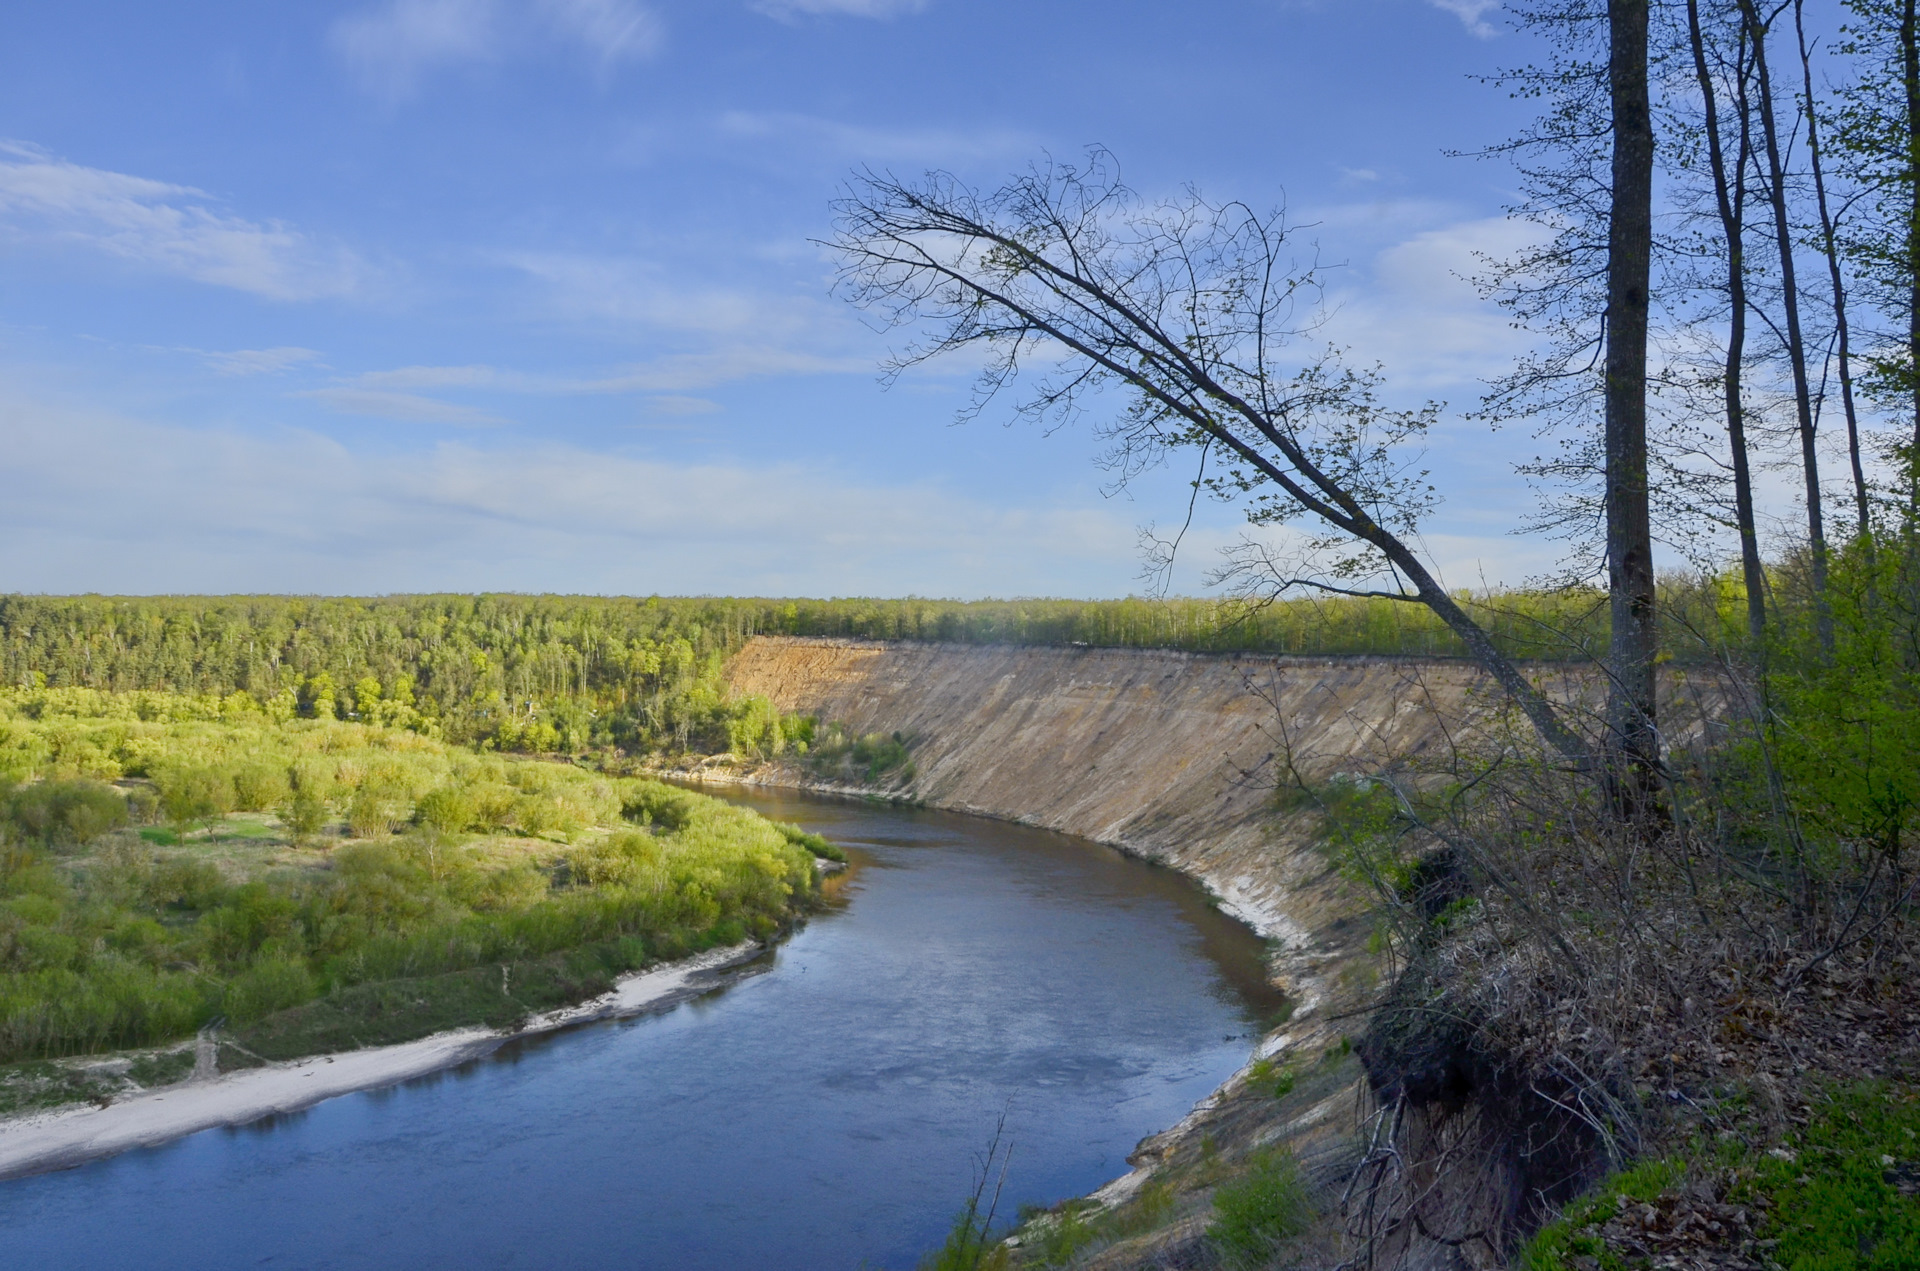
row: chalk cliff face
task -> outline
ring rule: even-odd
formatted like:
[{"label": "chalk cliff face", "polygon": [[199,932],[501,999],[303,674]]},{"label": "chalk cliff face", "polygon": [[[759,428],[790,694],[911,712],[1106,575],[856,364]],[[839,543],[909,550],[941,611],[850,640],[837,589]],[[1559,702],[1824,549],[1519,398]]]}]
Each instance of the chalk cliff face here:
[{"label": "chalk cliff face", "polygon": [[[1429,756],[1464,730],[1484,726],[1499,703],[1484,675],[1467,663],[1194,655],[1170,651],[889,643],[761,637],[750,642],[728,668],[734,689],[860,732],[899,732],[911,741],[915,776],[901,791],[935,806],[1011,819],[1079,835],[1166,863],[1202,881],[1230,912],[1278,943],[1275,972],[1311,1008],[1333,987],[1323,977],[1346,947],[1361,900],[1348,892],[1314,844],[1308,819],[1275,812],[1273,788],[1289,767],[1311,781],[1377,770],[1399,758]],[[791,767],[758,773],[760,780],[805,785],[804,772]]]}]

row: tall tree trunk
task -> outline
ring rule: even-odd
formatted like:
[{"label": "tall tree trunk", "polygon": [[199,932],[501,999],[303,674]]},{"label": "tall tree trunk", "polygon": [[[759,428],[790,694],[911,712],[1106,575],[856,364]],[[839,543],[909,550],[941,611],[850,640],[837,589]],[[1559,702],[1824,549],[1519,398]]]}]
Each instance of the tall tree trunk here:
[{"label": "tall tree trunk", "polygon": [[1609,0],[1609,83],[1612,140],[1604,388],[1607,542],[1611,626],[1609,728],[1618,753],[1620,789],[1630,812],[1643,811],[1660,758],[1655,696],[1656,622],[1647,447],[1647,357],[1652,236],[1652,188],[1654,145],[1648,85],[1649,0]]},{"label": "tall tree trunk", "polygon": [[1908,365],[1913,406],[1913,448],[1910,503],[1920,498],[1920,32],[1916,28],[1916,0],[1904,0],[1899,30],[1906,127],[1906,170],[1909,204],[1905,246],[1909,287],[1908,302]]},{"label": "tall tree trunk", "polygon": [[[1740,139],[1731,180],[1728,173],[1720,130],[1714,78],[1708,63],[1697,0],[1688,0],[1687,7],[1691,48],[1704,111],[1710,167],[1719,218],[1727,247],[1727,292],[1729,307],[1729,326],[1723,377],[1723,396],[1734,478],[1735,508],[1750,639],[1757,650],[1765,635],[1765,579],[1758,546],[1749,456],[1745,433],[1742,382],[1748,301],[1745,284],[1744,240],[1745,176],[1750,148],[1744,88],[1737,94]],[[1744,86],[1746,75],[1744,26],[1736,71],[1738,82]]]},{"label": "tall tree trunk", "polygon": [[1767,30],[1753,0],[1740,0],[1740,9],[1750,30],[1759,94],[1759,108],[1769,176],[1769,201],[1772,209],[1781,273],[1783,315],[1801,449],[1808,524],[1811,576],[1818,634],[1823,650],[1831,652],[1833,644],[1832,616],[1827,594],[1828,553],[1824,530],[1815,426],[1799,310],[1795,261],[1777,119],[1766,53]]},{"label": "tall tree trunk", "polygon": [[[1805,35],[1803,15],[1804,0],[1794,0],[1795,29],[1803,76],[1809,160],[1821,225],[1822,249],[1827,263],[1834,314],[1837,368],[1847,432],[1850,464],[1856,506],[1857,534],[1869,555],[1874,547],[1870,532],[1870,503],[1864,472],[1851,366],[1850,332],[1847,309],[1847,294],[1839,254],[1835,222],[1831,212],[1823,173],[1809,44]],[[1869,587],[1875,574],[1869,566]]]}]

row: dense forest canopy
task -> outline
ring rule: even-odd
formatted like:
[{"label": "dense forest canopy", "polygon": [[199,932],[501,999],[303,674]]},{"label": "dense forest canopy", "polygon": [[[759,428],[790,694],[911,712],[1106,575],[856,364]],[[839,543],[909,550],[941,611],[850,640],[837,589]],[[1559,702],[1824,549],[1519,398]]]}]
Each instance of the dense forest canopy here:
[{"label": "dense forest canopy", "polygon": [[[756,634],[1340,655],[1458,656],[1463,650],[1432,616],[1387,601],[1327,600],[1255,606],[1203,599],[1039,600],[990,601],[441,595],[374,597],[68,597],[0,596],[0,682],[16,688],[89,688],[107,692],[160,691],[222,699],[241,692],[267,714],[429,727],[449,740],[547,752],[601,745],[725,749],[742,712],[727,699],[721,675],[724,660]],[[1588,656],[1606,645],[1602,598],[1575,592],[1482,597],[1476,607],[1504,645],[1518,656]]]}]

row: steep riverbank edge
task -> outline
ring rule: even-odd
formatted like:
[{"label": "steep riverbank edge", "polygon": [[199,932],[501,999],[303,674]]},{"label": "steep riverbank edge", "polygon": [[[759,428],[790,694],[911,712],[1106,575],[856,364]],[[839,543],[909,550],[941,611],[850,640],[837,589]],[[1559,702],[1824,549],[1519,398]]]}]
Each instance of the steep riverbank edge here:
[{"label": "steep riverbank edge", "polygon": [[[1174,1222],[1114,1246],[1096,1265],[1134,1266],[1203,1230],[1215,1160],[1284,1140],[1299,1159],[1337,1170],[1358,1130],[1358,1073],[1341,1034],[1372,993],[1378,974],[1367,948],[1369,899],[1344,878],[1318,842],[1316,816],[1275,806],[1276,766],[1313,781],[1364,771],[1447,744],[1448,731],[1481,719],[1497,706],[1478,668],[1458,662],[1199,655],[1166,651],[974,646],[761,637],[749,643],[728,668],[731,687],[858,733],[898,733],[910,742],[913,776],[876,787],[823,774],[802,762],[707,762],[672,772],[680,779],[720,786],[788,788],[844,797],[896,799],[1074,834],[1185,874],[1269,943],[1269,978],[1295,1001],[1292,1016],[1267,1031],[1241,1068],[1178,1123],[1142,1141],[1128,1159],[1133,1168],[1087,1198],[1106,1211],[1123,1207],[1146,1187],[1171,1185],[1179,1198]],[[1275,1071],[1301,1073],[1288,1098],[1273,1096]]]},{"label": "steep riverbank edge", "polygon": [[[1458,660],[1209,654],[1157,650],[968,645],[762,636],[751,640],[727,667],[731,688],[858,735],[888,734],[907,744],[912,767],[868,785],[844,762],[836,773],[817,762],[707,762],[674,774],[689,780],[896,799],[1057,830],[1178,870],[1202,885],[1223,909],[1269,940],[1269,978],[1296,1001],[1291,1017],[1275,1022],[1242,1068],[1173,1127],[1145,1139],[1128,1159],[1134,1169],[1086,1198],[1116,1219],[1074,1265],[1112,1270],[1179,1264],[1200,1256],[1214,1187],[1231,1175],[1230,1162],[1277,1142],[1334,1190],[1360,1156],[1369,1098],[1346,1034],[1360,1032],[1386,969],[1369,947],[1371,898],[1343,874],[1321,841],[1318,813],[1275,800],[1276,789],[1442,765],[1461,743],[1505,735],[1514,722],[1507,698],[1474,663]],[[1544,663],[1526,669],[1537,688],[1577,712],[1597,708],[1603,685],[1588,667]],[[1677,737],[1695,728],[1710,697],[1676,671],[1661,681],[1663,718]],[[1531,745],[1531,733],[1520,723],[1514,744]]]},{"label": "steep riverbank edge", "polygon": [[0,1122],[0,1180],[64,1169],[133,1149],[155,1146],[207,1129],[242,1125],[268,1117],[296,1112],[337,1096],[390,1086],[481,1058],[511,1041],[592,1022],[651,1014],[715,991],[755,973],[751,963],[769,947],[750,940],[624,976],[612,991],[581,1003],[533,1017],[520,1028],[507,1031],[479,1027],[452,1030],[410,1042],[292,1060],[163,1087],[101,1107],[66,1108]]}]

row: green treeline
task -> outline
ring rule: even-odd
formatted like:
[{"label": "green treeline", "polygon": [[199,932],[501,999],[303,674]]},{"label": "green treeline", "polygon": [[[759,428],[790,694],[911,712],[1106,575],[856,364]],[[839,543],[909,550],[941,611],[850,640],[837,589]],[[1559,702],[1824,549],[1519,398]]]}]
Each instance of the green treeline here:
[{"label": "green treeline", "polygon": [[[226,709],[258,710],[275,719],[330,718],[411,728],[455,742],[515,751],[572,753],[613,744],[632,751],[740,749],[769,727],[752,706],[728,701],[721,672],[725,659],[755,634],[1339,655],[1461,656],[1461,647],[1424,608],[1380,600],[1314,600],[1253,607],[1215,600],[1005,601],[606,598],[510,595],[353,598],[0,596],[0,683],[20,689],[83,688],[113,693],[162,692],[206,699],[209,714],[237,692],[251,700]],[[1524,657],[1584,657],[1605,649],[1606,615],[1601,596],[1576,592],[1483,596],[1474,608],[1507,650]]]}]

